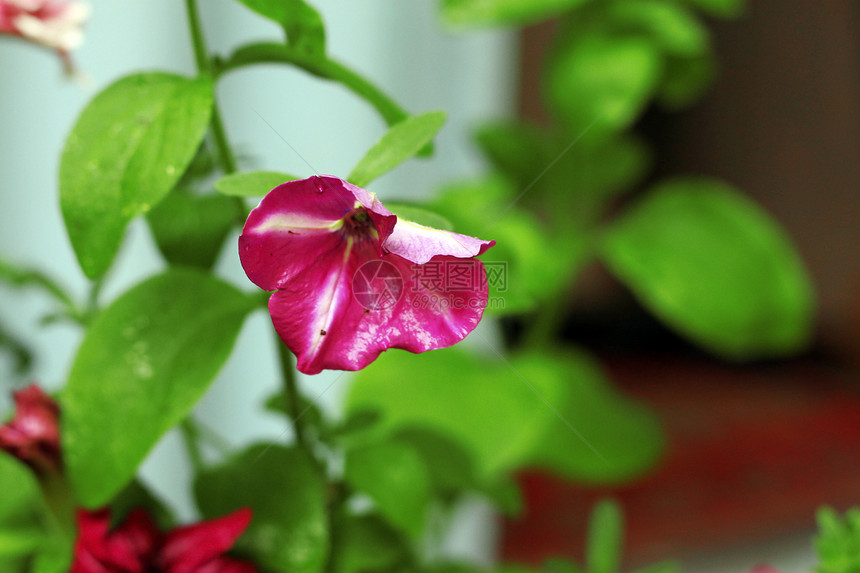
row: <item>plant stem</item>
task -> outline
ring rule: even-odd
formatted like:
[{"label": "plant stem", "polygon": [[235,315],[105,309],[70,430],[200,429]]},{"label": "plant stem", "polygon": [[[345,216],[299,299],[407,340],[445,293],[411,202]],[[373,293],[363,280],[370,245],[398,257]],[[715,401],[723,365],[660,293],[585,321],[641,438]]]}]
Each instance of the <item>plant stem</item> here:
[{"label": "plant stem", "polygon": [[307,449],[300,400],[294,366],[291,352],[281,340],[276,335],[276,344],[278,349],[279,359],[283,380],[283,388],[286,410],[292,422],[295,436],[296,442],[302,448]]},{"label": "plant stem", "polygon": [[181,434],[190,460],[195,473],[199,473],[205,466],[201,450],[198,442],[199,438],[199,432],[192,417],[190,415],[182,421],[180,425]]},{"label": "plant stem", "polygon": [[62,473],[58,471],[39,476],[39,483],[49,514],[50,526],[54,528],[65,538],[72,541],[77,537],[76,528],[76,508],[73,495],[68,483]]},{"label": "plant stem", "polygon": [[[198,73],[211,75],[212,71],[198,10],[196,0],[186,0],[186,10],[188,18],[189,28]],[[227,138],[226,132],[217,102],[214,100],[211,119],[211,126],[213,138],[218,151],[222,169],[228,174],[237,172],[236,162]]]}]

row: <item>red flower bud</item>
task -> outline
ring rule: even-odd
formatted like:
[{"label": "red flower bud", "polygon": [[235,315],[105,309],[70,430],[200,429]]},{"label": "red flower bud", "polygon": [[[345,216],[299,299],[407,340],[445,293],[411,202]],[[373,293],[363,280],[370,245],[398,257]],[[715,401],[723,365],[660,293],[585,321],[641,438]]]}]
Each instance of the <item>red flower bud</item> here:
[{"label": "red flower bud", "polygon": [[16,405],[15,417],[8,423],[0,427],[0,448],[21,460],[39,473],[55,471],[61,467],[60,443],[58,422],[59,418],[59,405],[36,385],[32,385],[13,394]]}]

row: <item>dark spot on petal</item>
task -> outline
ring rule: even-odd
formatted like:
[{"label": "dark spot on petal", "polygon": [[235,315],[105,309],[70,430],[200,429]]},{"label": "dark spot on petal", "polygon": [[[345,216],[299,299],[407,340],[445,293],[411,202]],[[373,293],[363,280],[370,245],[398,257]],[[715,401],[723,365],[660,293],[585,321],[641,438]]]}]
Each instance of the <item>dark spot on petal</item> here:
[{"label": "dark spot on petal", "polygon": [[291,230],[288,230],[288,234],[297,235],[298,235],[300,234]]},{"label": "dark spot on petal", "polygon": [[320,330],[320,335],[322,335],[323,336],[327,334],[327,331],[323,329]]}]

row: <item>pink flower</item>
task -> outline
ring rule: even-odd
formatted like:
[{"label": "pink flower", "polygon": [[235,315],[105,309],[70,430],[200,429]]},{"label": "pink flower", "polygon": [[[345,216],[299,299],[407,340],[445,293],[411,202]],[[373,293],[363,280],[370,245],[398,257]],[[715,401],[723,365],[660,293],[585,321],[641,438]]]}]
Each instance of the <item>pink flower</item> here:
[{"label": "pink flower", "polygon": [[39,473],[57,470],[61,466],[60,443],[58,422],[59,418],[59,405],[46,394],[34,383],[26,388],[13,393],[16,406],[14,418],[8,423],[0,427],[0,448],[23,461]]},{"label": "pink flower", "polygon": [[415,353],[446,347],[462,340],[480,321],[489,296],[484,265],[474,258],[496,243],[424,226],[397,218],[384,207],[373,194],[332,176],[319,176],[288,182],[274,188],[250,214],[239,241],[241,262],[249,278],[264,290],[276,290],[268,302],[274,327],[288,347],[297,355],[297,369],[311,375],[326,369],[358,370],[366,366],[387,348],[401,348]]},{"label": "pink flower", "polygon": [[159,532],[150,516],[144,510],[138,509],[131,512],[123,524],[110,531],[110,510],[105,509],[94,512],[78,511],[78,536],[75,547],[74,558],[70,573],[257,573],[254,565],[223,556],[247,527],[251,519],[251,510],[243,509],[223,517],[175,529],[165,535]]},{"label": "pink flower", "polygon": [[65,64],[69,67],[68,53],[79,46],[83,39],[82,27],[89,15],[89,7],[81,2],[65,0],[0,0],[0,32],[19,36],[57,51],[64,60]]}]

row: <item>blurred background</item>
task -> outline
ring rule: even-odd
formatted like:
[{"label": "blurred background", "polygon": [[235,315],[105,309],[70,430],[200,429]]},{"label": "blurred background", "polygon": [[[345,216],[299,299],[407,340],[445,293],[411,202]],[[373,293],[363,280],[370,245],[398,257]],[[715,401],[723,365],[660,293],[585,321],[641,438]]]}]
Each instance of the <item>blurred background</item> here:
[{"label": "blurred background", "polygon": [[[503,520],[499,537],[501,557],[536,564],[549,555],[581,555],[589,511],[595,500],[608,495],[621,501],[628,525],[626,563],[635,565],[672,557],[682,558],[690,571],[744,571],[757,561],[767,561],[789,573],[808,570],[814,561],[810,543],[816,508],[825,503],[842,510],[860,501],[860,375],[860,167],[855,159],[860,144],[860,5],[850,0],[754,0],[737,19],[705,18],[718,68],[717,80],[700,100],[682,111],[647,104],[629,128],[651,144],[650,167],[632,192],[612,206],[617,210],[640,197],[650,182],[677,173],[717,176],[742,190],[782,223],[810,272],[819,304],[811,346],[795,357],[732,363],[713,357],[663,325],[599,262],[585,266],[571,293],[579,303],[561,315],[559,338],[596,354],[621,390],[656,411],[665,428],[667,447],[662,459],[644,475],[620,486],[577,484],[540,470],[520,474],[526,508],[520,517]],[[526,26],[444,32],[435,2],[316,0],[328,28],[329,52],[373,79],[409,111],[447,110],[450,116],[431,161],[411,161],[374,184],[380,198],[420,199],[445,182],[480,174],[487,166],[470,140],[474,128],[494,118],[516,118],[551,129],[556,121],[541,90],[546,58],[566,25],[553,18]],[[81,108],[99,90],[129,71],[151,68],[193,72],[181,3],[170,0],[130,3],[90,0],[93,10],[85,45],[74,57],[85,79],[75,84],[63,78],[52,55],[9,41],[0,46],[0,243],[5,257],[38,266],[82,296],[86,285],[65,235],[57,201],[56,172],[61,145]],[[338,87],[296,73],[259,67],[228,76],[219,93],[229,133],[249,167],[307,175],[317,172],[344,175],[386,128],[370,108]],[[260,412],[259,405],[278,385],[268,316],[257,314],[250,319],[226,368],[197,410],[200,418],[239,445],[261,437],[290,436],[276,418]],[[0,289],[0,326],[34,351],[29,378],[60,388],[78,342],[77,330],[65,325],[37,326],[47,306],[39,295]],[[241,41],[274,37],[277,28],[227,0],[209,0],[201,7],[212,49],[226,51]],[[168,435],[144,466],[144,478],[188,519],[194,514],[187,490],[188,472],[177,436]],[[160,260],[144,222],[136,221],[105,292],[108,299],[161,267]],[[486,553],[495,532],[479,509],[477,523],[453,533],[461,553]],[[336,407],[349,376],[328,373],[301,380],[307,394]],[[522,318],[481,325],[490,340],[516,339]],[[221,274],[247,286],[234,252],[225,250],[218,265]],[[13,375],[15,354],[1,353],[0,364],[10,387],[23,383]],[[2,390],[0,411],[8,410],[8,391]]]}]

